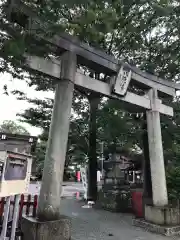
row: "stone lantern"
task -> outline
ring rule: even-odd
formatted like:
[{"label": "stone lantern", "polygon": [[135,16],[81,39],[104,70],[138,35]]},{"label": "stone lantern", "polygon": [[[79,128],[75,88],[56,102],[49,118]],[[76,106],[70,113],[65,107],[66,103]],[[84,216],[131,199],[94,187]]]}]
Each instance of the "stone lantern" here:
[{"label": "stone lantern", "polygon": [[130,203],[130,194],[129,183],[128,185],[125,179],[125,169],[129,167],[130,162],[129,164],[128,158],[124,157],[124,154],[120,151],[115,150],[112,154],[110,154],[108,159],[104,162],[104,174],[103,178],[102,187],[98,195],[98,205],[99,205],[104,208],[112,211],[121,212],[125,211],[125,212],[129,211]]}]

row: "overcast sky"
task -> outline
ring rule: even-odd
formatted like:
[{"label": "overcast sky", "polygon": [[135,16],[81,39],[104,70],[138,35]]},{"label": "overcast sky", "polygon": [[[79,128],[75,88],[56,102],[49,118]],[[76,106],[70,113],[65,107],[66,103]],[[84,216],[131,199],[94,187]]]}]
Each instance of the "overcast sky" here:
[{"label": "overcast sky", "polygon": [[[8,88],[8,92],[9,92],[16,89],[22,91],[26,93],[28,97],[35,98],[53,97],[53,93],[51,92],[39,92],[35,91],[33,87],[30,88],[26,83],[25,81],[14,79],[8,74],[0,74],[0,124],[5,120],[12,120],[18,122],[18,118],[15,114],[23,112],[26,109],[31,106],[28,102],[20,100],[17,100],[15,95],[9,94],[9,96],[8,96],[4,94],[3,86],[7,83]],[[36,137],[39,133],[40,135],[41,130],[30,125],[25,123],[19,123],[21,124],[29,131],[31,135],[35,135]]]}]

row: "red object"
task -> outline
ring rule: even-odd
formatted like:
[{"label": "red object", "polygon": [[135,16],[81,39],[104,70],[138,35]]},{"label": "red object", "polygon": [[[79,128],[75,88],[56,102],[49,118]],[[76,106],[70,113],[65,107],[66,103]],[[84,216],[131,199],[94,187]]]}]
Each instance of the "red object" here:
[{"label": "red object", "polygon": [[4,216],[3,215],[5,202],[5,197],[2,197],[0,203],[0,217]]},{"label": "red object", "polygon": [[81,180],[81,178],[80,171],[77,171],[77,181],[80,182]]},{"label": "red object", "polygon": [[143,216],[143,194],[142,190],[134,190],[132,193],[132,208],[135,215],[135,217],[140,218],[144,217]]}]

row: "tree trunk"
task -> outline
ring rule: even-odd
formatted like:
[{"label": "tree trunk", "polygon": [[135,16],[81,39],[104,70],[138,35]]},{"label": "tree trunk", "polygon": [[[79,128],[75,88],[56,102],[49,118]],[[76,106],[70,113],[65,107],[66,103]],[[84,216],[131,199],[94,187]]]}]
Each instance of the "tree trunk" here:
[{"label": "tree trunk", "polygon": [[88,200],[95,201],[97,200],[97,168],[98,164],[97,164],[96,145],[96,127],[97,129],[96,123],[96,119],[98,107],[98,105],[100,101],[100,99],[96,94],[92,93],[91,94],[88,99],[89,99],[90,110],[89,129],[89,153],[88,172],[88,192],[87,196]]}]

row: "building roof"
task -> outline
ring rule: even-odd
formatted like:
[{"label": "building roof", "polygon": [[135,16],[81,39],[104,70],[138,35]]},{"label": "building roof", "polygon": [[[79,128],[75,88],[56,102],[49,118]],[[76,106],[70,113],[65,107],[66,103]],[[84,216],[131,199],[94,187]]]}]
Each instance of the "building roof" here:
[{"label": "building roof", "polygon": [[0,132],[0,140],[15,140],[22,141],[26,141],[30,143],[37,142],[38,138],[39,137],[29,135],[19,134],[15,134],[3,132]]}]

